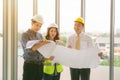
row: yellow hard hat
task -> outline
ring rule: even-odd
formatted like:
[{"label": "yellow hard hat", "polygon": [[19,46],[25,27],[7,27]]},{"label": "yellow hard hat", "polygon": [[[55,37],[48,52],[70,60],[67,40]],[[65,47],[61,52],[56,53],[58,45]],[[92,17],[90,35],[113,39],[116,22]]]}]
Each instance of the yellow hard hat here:
[{"label": "yellow hard hat", "polygon": [[75,19],[75,22],[79,22],[83,24],[84,26],[85,23],[83,18],[79,17]]}]

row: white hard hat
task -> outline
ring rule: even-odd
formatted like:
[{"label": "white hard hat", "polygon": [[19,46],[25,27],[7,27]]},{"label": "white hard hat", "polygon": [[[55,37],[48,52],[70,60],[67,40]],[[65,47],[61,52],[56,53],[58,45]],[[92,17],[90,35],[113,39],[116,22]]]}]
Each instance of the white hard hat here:
[{"label": "white hard hat", "polygon": [[56,23],[52,23],[48,26],[50,27],[54,27],[58,28],[58,25]]},{"label": "white hard hat", "polygon": [[32,21],[33,20],[39,23],[43,24],[44,23],[43,18],[41,15],[35,15],[32,17]]}]

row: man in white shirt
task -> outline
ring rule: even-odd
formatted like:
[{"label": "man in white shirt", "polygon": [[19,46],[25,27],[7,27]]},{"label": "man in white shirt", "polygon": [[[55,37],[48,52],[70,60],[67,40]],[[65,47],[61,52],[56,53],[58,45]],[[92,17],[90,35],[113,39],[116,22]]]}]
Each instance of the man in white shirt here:
[{"label": "man in white shirt", "polygon": [[[91,37],[90,37],[83,32],[84,26],[85,24],[83,18],[80,17],[78,18],[74,21],[74,29],[76,33],[72,35],[68,38],[68,48],[74,48],[78,50],[83,49],[84,49],[88,48],[93,47],[93,43]],[[71,80],[90,80],[90,68],[80,68],[82,69],[74,68],[70,68],[71,78]],[[101,57],[102,55],[102,53],[100,53],[97,55]]]}]

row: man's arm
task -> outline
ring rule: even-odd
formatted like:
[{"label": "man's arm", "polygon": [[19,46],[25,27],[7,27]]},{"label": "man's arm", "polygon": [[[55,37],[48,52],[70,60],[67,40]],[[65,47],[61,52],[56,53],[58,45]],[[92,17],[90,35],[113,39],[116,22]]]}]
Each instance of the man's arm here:
[{"label": "man's arm", "polygon": [[42,46],[50,42],[46,40],[43,41],[40,41],[33,46],[32,49],[34,51],[35,51]]}]

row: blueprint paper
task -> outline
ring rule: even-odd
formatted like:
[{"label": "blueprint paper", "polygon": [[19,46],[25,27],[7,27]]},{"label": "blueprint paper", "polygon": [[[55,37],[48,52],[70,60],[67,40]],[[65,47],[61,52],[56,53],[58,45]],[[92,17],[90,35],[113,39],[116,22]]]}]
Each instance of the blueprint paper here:
[{"label": "blueprint paper", "polygon": [[80,50],[70,49],[66,47],[60,46],[56,46],[55,50],[54,50],[53,54],[55,57],[54,62],[62,63],[63,65],[74,68],[94,68],[98,66],[99,62],[99,58],[97,52],[98,54],[98,49],[94,47],[95,48],[89,48],[84,50]]},{"label": "blueprint paper", "polygon": [[[51,41],[51,42],[39,48],[38,50],[42,55],[46,57],[55,56],[54,61],[53,59],[53,63],[59,63],[64,65],[68,67],[77,68],[96,68],[98,66],[99,62],[99,56],[98,58],[99,49],[96,47],[89,48],[80,50],[72,49],[62,46],[56,45],[55,43]],[[28,43],[30,45],[31,44],[33,45],[34,44],[38,41],[34,41],[33,39],[33,44],[32,42]],[[27,46],[26,46],[26,48],[31,48]]]},{"label": "blueprint paper", "polygon": [[33,48],[31,47],[40,41],[38,40],[30,40],[32,41],[28,41],[26,45],[26,48]]}]

